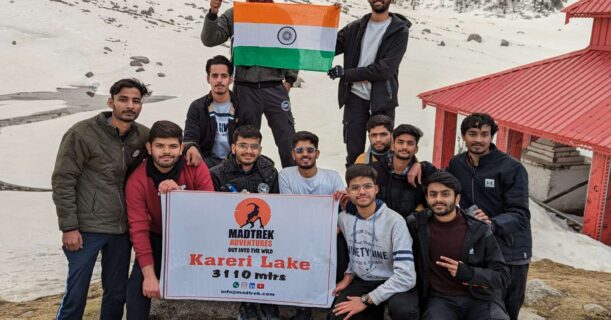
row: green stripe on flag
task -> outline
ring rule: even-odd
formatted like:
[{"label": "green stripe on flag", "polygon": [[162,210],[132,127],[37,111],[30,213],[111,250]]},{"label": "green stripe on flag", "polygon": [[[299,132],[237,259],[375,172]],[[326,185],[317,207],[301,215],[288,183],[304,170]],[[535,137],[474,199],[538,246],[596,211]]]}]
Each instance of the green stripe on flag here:
[{"label": "green stripe on flag", "polygon": [[335,52],[331,51],[325,51],[302,49],[295,49],[267,47],[237,46],[233,50],[234,65],[252,66],[256,65],[261,66],[285,69],[293,69],[317,71],[327,72],[331,68]]}]

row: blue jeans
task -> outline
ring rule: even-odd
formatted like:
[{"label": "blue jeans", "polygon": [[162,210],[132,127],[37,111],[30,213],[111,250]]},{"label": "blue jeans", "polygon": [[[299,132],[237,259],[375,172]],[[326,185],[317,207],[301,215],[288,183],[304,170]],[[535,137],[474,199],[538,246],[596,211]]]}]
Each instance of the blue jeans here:
[{"label": "blue jeans", "polygon": [[[141,319],[145,320],[149,318],[151,303],[151,299],[144,296],[143,293],[143,285],[144,277],[138,261],[136,260],[133,265],[132,271],[128,281],[126,305],[128,320],[136,320]],[[159,280],[162,255],[162,236],[154,233],[150,233],[149,237],[153,253],[154,263],[154,270],[157,277]]]},{"label": "blue jeans", "polygon": [[82,232],[83,248],[76,251],[69,251],[63,248],[65,254],[68,261],[68,273],[66,291],[59,308],[56,319],[82,319],[87,299],[88,291],[94,267],[98,254],[102,251],[102,281],[103,295],[100,313],[100,319],[122,319],[125,301],[127,281],[131,252],[131,244],[128,233],[119,235]]}]

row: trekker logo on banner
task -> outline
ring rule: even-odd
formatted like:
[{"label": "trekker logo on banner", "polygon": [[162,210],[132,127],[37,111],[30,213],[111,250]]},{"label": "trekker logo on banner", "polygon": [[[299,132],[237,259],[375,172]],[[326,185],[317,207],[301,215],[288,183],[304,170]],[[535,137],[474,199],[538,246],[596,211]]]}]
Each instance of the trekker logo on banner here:
[{"label": "trekker logo on banner", "polygon": [[162,198],[164,242],[161,276],[161,292],[164,299],[190,299],[224,301],[243,301],[327,308],[333,302],[332,291],[335,286],[336,260],[337,211],[338,205],[331,196],[224,193],[189,191],[174,191]]}]

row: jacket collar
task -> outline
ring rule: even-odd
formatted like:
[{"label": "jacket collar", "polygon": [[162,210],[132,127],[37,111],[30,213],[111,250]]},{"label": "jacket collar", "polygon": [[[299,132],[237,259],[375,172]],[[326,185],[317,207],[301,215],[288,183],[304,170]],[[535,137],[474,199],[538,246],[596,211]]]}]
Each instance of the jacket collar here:
[{"label": "jacket collar", "polygon": [[[105,112],[102,112],[96,116],[96,122],[105,129],[108,133],[112,133],[114,135],[120,136],[118,128],[117,128],[113,126],[109,123],[108,118],[112,116],[112,112],[108,111],[103,111]],[[133,132],[138,132],[138,126],[136,122],[134,121],[126,133],[127,136]]]},{"label": "jacket collar", "polygon": [[[400,14],[396,13],[390,12],[390,17],[392,20],[385,33],[385,36],[389,35],[405,27],[410,28],[412,24],[406,17]],[[368,23],[372,14],[368,13],[361,18],[360,24],[360,28],[364,30]]]}]

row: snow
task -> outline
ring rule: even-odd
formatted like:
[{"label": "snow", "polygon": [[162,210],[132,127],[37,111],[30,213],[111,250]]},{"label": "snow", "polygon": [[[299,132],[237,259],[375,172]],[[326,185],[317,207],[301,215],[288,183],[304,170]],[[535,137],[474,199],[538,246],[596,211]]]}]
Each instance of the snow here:
[{"label": "snow", "polygon": [[[106,94],[112,82],[125,77],[137,77],[149,84],[155,95],[169,95],[177,98],[155,103],[145,103],[139,121],[147,126],[160,119],[170,120],[183,125],[189,103],[210,90],[205,80],[205,60],[217,54],[230,55],[227,47],[206,48],[199,39],[205,9],[182,3],[165,1],[159,3],[143,0],[130,1],[128,6],[138,5],[138,11],[154,7],[155,13],[147,20],[114,10],[110,0],[65,1],[76,5],[71,6],[55,1],[23,0],[18,1],[0,0],[0,55],[4,66],[0,78],[0,95],[22,92],[52,91],[73,86],[97,86],[97,94]],[[408,48],[400,70],[400,106],[397,110],[396,123],[412,123],[423,129],[425,135],[420,142],[419,159],[431,160],[434,120],[434,108],[422,109],[417,93],[583,48],[588,45],[591,19],[575,19],[565,26],[563,14],[557,13],[541,19],[498,18],[476,11],[460,15],[447,8],[410,10],[400,6],[392,6],[391,10],[405,14],[413,23]],[[60,249],[60,237],[50,193],[0,192],[1,209],[0,240],[4,244],[0,256],[0,299],[23,300],[62,291],[67,264]],[[0,159],[0,181],[35,187],[49,187],[58,145],[64,132],[75,122],[95,115],[98,111],[89,111],[41,122],[0,128],[0,143],[4,150]],[[319,166],[343,171],[345,150],[342,140],[341,113],[337,106],[337,81],[331,81],[324,73],[300,72],[304,86],[290,91],[297,130],[309,130],[319,135],[321,154]],[[608,248],[583,236],[561,228],[533,203],[533,233],[536,259],[547,258],[581,268],[611,272],[611,254]],[[23,116],[60,107],[64,102],[54,100],[32,101],[0,101],[0,118]],[[342,25],[369,12],[369,7],[365,1],[347,0],[344,4],[350,12],[341,16]],[[280,164],[271,133],[264,120],[262,128],[264,153]],[[140,74],[129,66],[129,56],[146,55],[151,61]],[[482,43],[465,41],[470,33],[479,33],[483,39]],[[510,47],[500,47],[501,38],[510,41]],[[208,7],[207,1],[197,1],[196,6]],[[88,71],[94,72],[93,78],[84,77]],[[157,72],[164,72],[167,77],[157,78]],[[180,17],[193,16],[193,22]],[[164,22],[175,19],[174,26]],[[223,11],[230,5],[223,2]],[[341,65],[341,56],[334,61]],[[443,40],[447,46],[437,46]]]}]

